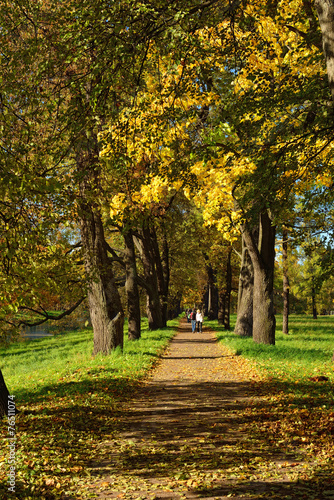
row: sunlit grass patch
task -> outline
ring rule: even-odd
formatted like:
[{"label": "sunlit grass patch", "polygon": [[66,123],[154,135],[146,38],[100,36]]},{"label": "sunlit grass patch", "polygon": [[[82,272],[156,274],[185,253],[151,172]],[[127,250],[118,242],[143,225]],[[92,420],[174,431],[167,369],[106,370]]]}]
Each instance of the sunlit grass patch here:
[{"label": "sunlit grass patch", "polygon": [[[276,346],[255,343],[252,339],[237,336],[232,331],[225,331],[223,327],[217,325],[217,322],[210,322],[211,326],[217,331],[219,340],[223,341],[229,348],[247,358],[255,360],[258,366],[264,370],[268,377],[276,377],[295,381],[306,380],[315,375],[321,375],[334,378],[332,357],[334,348],[334,316],[324,316],[314,320],[311,316],[303,315],[291,315],[289,320],[290,330],[289,336],[282,333],[282,317],[277,315]],[[235,316],[232,316],[232,327],[235,323]]]},{"label": "sunlit grass patch", "polygon": [[91,329],[86,329],[34,340],[20,342],[13,344],[7,348],[0,349],[0,366],[10,391],[21,401],[30,401],[30,393],[42,392],[49,385],[54,386],[67,379],[79,381],[84,378],[90,378],[93,373],[95,378],[100,374],[114,375],[136,379],[140,378],[156,359],[157,355],[165,346],[172,334],[172,327],[152,332],[148,330],[147,320],[142,321],[142,338],[136,341],[129,341],[125,335],[123,353],[118,348],[108,356],[92,356],[93,346],[93,334]]}]

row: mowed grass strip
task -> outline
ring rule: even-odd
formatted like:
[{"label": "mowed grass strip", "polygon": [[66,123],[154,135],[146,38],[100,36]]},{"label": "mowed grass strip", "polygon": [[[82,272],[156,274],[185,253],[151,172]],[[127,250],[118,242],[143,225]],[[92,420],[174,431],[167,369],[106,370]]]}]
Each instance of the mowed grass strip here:
[{"label": "mowed grass strip", "polygon": [[1,368],[10,392],[14,397],[20,413],[16,418],[15,427],[17,439],[15,453],[15,494],[8,491],[9,456],[7,418],[3,419],[1,427],[0,468],[0,498],[55,499],[74,494],[86,496],[89,482],[87,464],[99,457],[98,443],[111,437],[117,430],[119,423],[120,402],[127,401],[142,379],[158,360],[176,330],[178,319],[169,322],[169,327],[155,331],[149,331],[147,321],[143,319],[141,340],[129,341],[126,335],[123,353],[119,348],[108,356],[92,356],[93,336],[91,329],[87,329],[31,341],[18,342],[0,350]]}]

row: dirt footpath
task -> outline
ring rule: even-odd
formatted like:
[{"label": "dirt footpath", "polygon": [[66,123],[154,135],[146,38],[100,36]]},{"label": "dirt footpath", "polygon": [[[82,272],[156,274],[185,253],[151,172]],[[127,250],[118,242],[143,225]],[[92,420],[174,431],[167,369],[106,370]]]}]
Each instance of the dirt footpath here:
[{"label": "dirt footpath", "polygon": [[101,462],[92,465],[93,473],[102,474],[103,479],[95,483],[95,491],[90,498],[102,499],[113,498],[136,499],[175,499],[280,498],[304,498],[293,495],[294,479],[285,472],[281,465],[288,458],[279,453],[272,454],[265,443],[251,437],[247,430],[247,419],[244,415],[245,408],[255,408],[260,401],[254,390],[259,381],[258,376],[245,360],[232,354],[217,341],[214,333],[207,329],[200,333],[192,333],[190,324],[183,320],[178,332],[144,386],[122,411],[119,417],[119,425],[114,439],[101,445]]}]

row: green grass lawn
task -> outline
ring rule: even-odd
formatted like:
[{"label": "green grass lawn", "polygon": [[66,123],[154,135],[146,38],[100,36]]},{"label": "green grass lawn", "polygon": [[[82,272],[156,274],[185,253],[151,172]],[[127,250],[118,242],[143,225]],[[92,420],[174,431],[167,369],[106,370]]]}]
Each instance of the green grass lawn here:
[{"label": "green grass lawn", "polygon": [[165,347],[174,331],[178,321],[170,322],[168,328],[153,332],[148,331],[147,320],[142,320],[142,338],[136,341],[130,342],[125,335],[123,352],[118,348],[109,356],[92,356],[93,346],[93,336],[91,328],[43,338],[15,343],[6,348],[0,348],[0,365],[9,390],[21,404],[43,399],[45,395],[53,394],[59,396],[72,392],[85,392],[92,379],[97,381],[101,378],[124,379],[138,381],[156,360],[158,355]]},{"label": "green grass lawn", "polygon": [[[317,320],[307,315],[291,315],[289,319],[289,335],[282,334],[282,316],[277,315],[276,346],[255,344],[251,338],[240,338],[231,331],[226,331],[215,322],[208,322],[217,333],[219,340],[229,347],[232,352],[251,361],[262,379],[251,384],[257,396],[256,402],[247,408],[239,418],[243,418],[248,433],[260,442],[265,442],[269,449],[291,456],[294,464],[305,464],[295,476],[296,487],[312,485],[315,489],[332,495],[334,490],[334,392],[333,388],[334,374],[334,364],[332,360],[334,348],[334,316],[319,316]],[[328,377],[327,381],[320,382],[311,379],[318,376]],[[312,492],[311,496],[301,494],[301,498],[319,498]],[[233,315],[231,323],[233,329],[236,319]]]},{"label": "green grass lawn", "polygon": [[[289,335],[282,334],[282,316],[277,315],[276,346],[260,345],[253,342],[252,338],[241,338],[217,325],[217,321],[207,322],[217,333],[218,339],[230,348],[233,353],[252,361],[256,370],[261,374],[262,380],[253,384],[260,398],[259,403],[253,408],[249,408],[245,414],[248,430],[265,438],[270,446],[283,448],[294,456],[301,454],[310,462],[319,469],[317,476],[325,478],[330,484],[334,483],[332,471],[334,463],[334,363],[332,359],[334,348],[334,316],[319,316],[317,320],[307,315],[291,315],[289,319]],[[320,376],[328,377],[328,381],[320,382],[311,379]],[[257,417],[251,424],[248,419],[255,410]],[[232,316],[231,326],[234,327],[236,317]]]},{"label": "green grass lawn", "polygon": [[289,335],[282,334],[282,315],[276,315],[276,346],[257,344],[250,338],[237,337],[233,332],[236,316],[232,315],[231,320],[232,331],[227,331],[215,321],[205,322],[217,331],[218,338],[234,352],[247,358],[256,361],[258,367],[264,371],[269,378],[297,382],[303,382],[316,375],[323,375],[332,379],[334,374],[334,364],[332,360],[334,349],[334,316],[319,316],[317,320],[307,315],[290,315],[289,322]]}]

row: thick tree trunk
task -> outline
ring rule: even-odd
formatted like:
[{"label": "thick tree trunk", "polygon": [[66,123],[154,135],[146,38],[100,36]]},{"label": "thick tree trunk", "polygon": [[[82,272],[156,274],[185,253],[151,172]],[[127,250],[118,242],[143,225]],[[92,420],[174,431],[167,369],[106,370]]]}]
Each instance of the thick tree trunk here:
[{"label": "thick tree trunk", "polygon": [[315,0],[315,6],[317,10],[319,22],[322,34],[323,47],[327,69],[329,84],[333,101],[334,99],[334,0]]},{"label": "thick tree trunk", "polygon": [[262,343],[275,345],[275,330],[276,322],[274,313],[273,296],[274,267],[275,257],[275,229],[269,216],[267,211],[260,215],[259,238],[259,253],[260,257],[254,266],[254,286],[253,309],[253,340],[258,343]]},{"label": "thick tree trunk", "polygon": [[85,212],[86,216],[81,218],[81,235],[84,252],[85,268],[88,279],[88,298],[90,314],[94,335],[94,346],[93,355],[100,353],[107,354],[117,347],[123,347],[123,336],[124,316],[121,302],[117,287],[114,282],[114,277],[110,260],[107,253],[102,222],[100,215],[92,210],[86,208]]},{"label": "thick tree trunk", "polygon": [[135,240],[138,248],[143,266],[145,288],[147,295],[147,303],[146,307],[149,327],[150,330],[155,330],[164,327],[164,324],[162,314],[157,275],[154,256],[152,253],[152,243],[148,226],[141,229],[141,237]]},{"label": "thick tree trunk", "polygon": [[243,237],[242,239],[242,258],[239,279],[238,304],[237,317],[234,333],[240,336],[251,337],[253,333],[253,297],[254,275],[253,267],[251,259]]},{"label": "thick tree trunk", "polygon": [[0,370],[0,418],[5,417],[3,416],[8,415],[8,400],[9,392],[6,385],[1,369]]},{"label": "thick tree trunk", "polygon": [[147,294],[147,313],[149,329],[152,330],[156,330],[164,327],[164,324],[161,312],[160,302],[160,298],[157,290],[154,286]]},{"label": "thick tree trunk", "polygon": [[141,335],[141,324],[140,301],[137,278],[137,272],[135,252],[132,231],[128,231],[123,235],[125,243],[124,259],[126,274],[126,281],[125,286],[127,297],[128,321],[128,336],[129,340],[139,339]]},{"label": "thick tree trunk", "polygon": [[282,249],[283,281],[283,325],[282,330],[284,334],[289,334],[289,287],[288,264],[288,231],[283,227],[283,238]]},{"label": "thick tree trunk", "polygon": [[93,355],[100,353],[107,354],[117,347],[123,347],[123,337],[124,315],[120,298],[115,282],[111,261],[108,256],[102,220],[97,199],[97,194],[100,189],[100,171],[98,153],[97,137],[92,133],[90,138],[83,138],[83,148],[77,153],[77,168],[81,177],[80,188],[80,194],[78,201],[81,236],[87,282],[87,291],[90,314],[94,335],[94,346]]},{"label": "thick tree trunk", "polygon": [[243,235],[253,264],[254,274],[253,313],[253,338],[254,342],[275,345],[275,328],[276,324],[274,312],[273,299],[273,285],[274,271],[275,249],[275,229],[267,212],[260,214],[259,235],[259,243],[257,247],[252,235],[244,225],[243,230]]}]

